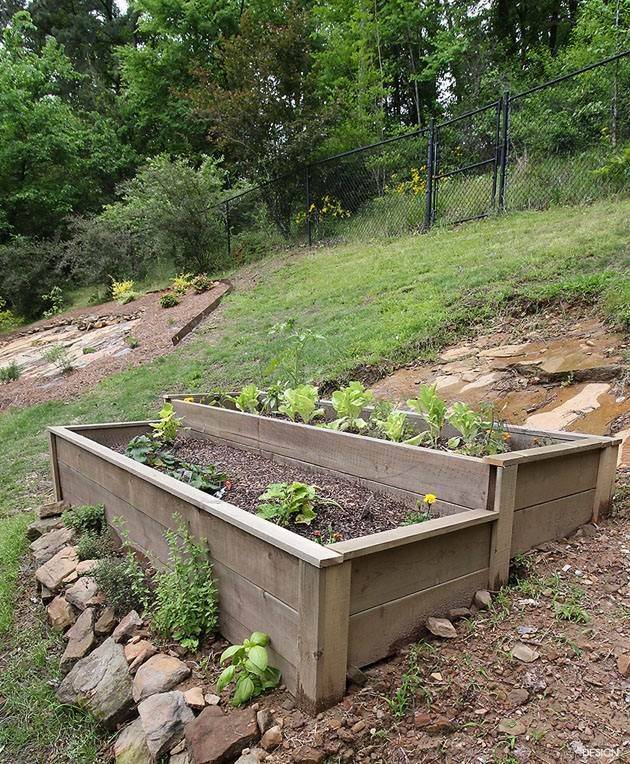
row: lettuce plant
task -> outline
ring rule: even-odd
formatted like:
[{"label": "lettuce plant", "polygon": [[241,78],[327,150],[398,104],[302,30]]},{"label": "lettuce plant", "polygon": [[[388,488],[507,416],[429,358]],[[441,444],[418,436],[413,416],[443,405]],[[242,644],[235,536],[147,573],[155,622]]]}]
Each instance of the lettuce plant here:
[{"label": "lettuce plant", "polygon": [[297,387],[288,389],[283,392],[281,396],[281,402],[278,409],[281,413],[285,414],[293,421],[299,418],[303,422],[307,424],[317,417],[323,415],[324,410],[317,407],[318,399],[318,391],[316,387],[311,385],[298,385]]},{"label": "lettuce plant", "polygon": [[477,412],[465,403],[459,402],[453,405],[447,417],[448,421],[461,435],[449,439],[447,443],[448,448],[460,451],[468,455],[479,456],[501,453],[507,449],[507,437],[503,429],[497,425],[491,405],[481,406]]},{"label": "lettuce plant", "polygon": [[428,426],[427,430],[405,441],[412,445],[428,445],[434,448],[438,448],[440,433],[446,421],[447,408],[445,403],[437,394],[435,385],[421,385],[416,398],[407,400],[407,406],[424,418]]},{"label": "lettuce plant", "polygon": [[260,407],[260,398],[261,392],[255,384],[250,384],[243,387],[237,397],[229,396],[229,400],[233,402],[238,410],[245,413],[257,413]]},{"label": "lettuce plant", "polygon": [[374,396],[372,392],[366,389],[360,381],[351,381],[346,387],[334,392],[331,399],[333,408],[339,417],[326,426],[331,429],[345,431],[349,430],[360,431],[367,429],[367,422],[361,416],[364,408],[374,400]]},{"label": "lettuce plant", "polygon": [[392,410],[384,419],[378,418],[373,419],[374,424],[379,432],[387,439],[394,442],[400,442],[404,441],[408,432],[408,417],[406,413],[402,411],[396,411]]}]

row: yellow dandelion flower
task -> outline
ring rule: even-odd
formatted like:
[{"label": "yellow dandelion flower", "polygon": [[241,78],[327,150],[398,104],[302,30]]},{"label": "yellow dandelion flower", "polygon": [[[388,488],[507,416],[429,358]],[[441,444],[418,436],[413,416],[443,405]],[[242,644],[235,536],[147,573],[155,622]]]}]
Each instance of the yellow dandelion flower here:
[{"label": "yellow dandelion flower", "polygon": [[191,402],[189,403],[195,402],[195,401],[194,397],[190,396],[188,396],[183,399],[186,402]]},{"label": "yellow dandelion flower", "polygon": [[433,504],[437,501],[437,497],[434,494],[430,493],[426,493],[423,499],[424,503],[425,503],[429,506]]}]

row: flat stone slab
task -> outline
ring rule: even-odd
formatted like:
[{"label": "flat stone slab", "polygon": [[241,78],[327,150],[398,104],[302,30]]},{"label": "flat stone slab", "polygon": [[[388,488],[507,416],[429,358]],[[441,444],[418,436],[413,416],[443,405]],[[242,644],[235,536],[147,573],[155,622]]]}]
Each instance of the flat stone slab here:
[{"label": "flat stone slab", "polygon": [[73,572],[74,572],[79,561],[75,547],[65,547],[49,560],[38,568],[35,575],[40,584],[54,592],[59,589],[64,579]]},{"label": "flat stone slab", "polygon": [[231,710],[227,715],[217,706],[207,706],[197,718],[186,726],[185,734],[189,755],[193,764],[229,764],[236,759],[244,748],[249,747],[258,740],[259,734],[255,713],[252,709]]},{"label": "flat stone slab", "polygon": [[146,736],[143,728],[141,719],[138,717],[130,724],[123,729],[115,742],[113,747],[116,764],[152,764],[152,758],[146,743]]},{"label": "flat stone slab", "polygon": [[139,704],[138,711],[146,737],[146,744],[152,756],[157,759],[173,747],[183,738],[185,725],[194,720],[194,714],[186,703],[183,692],[177,690],[152,695]]},{"label": "flat stone slab", "polygon": [[173,688],[190,675],[190,668],[178,658],[161,653],[153,656],[140,666],[133,681],[133,698],[137,703],[154,694],[163,693]]},{"label": "flat stone slab", "polygon": [[88,608],[80,615],[74,624],[67,632],[68,643],[60,661],[60,666],[62,673],[67,673],[76,662],[87,655],[95,643],[95,637],[93,628],[94,624],[94,612],[93,608]]},{"label": "flat stone slab", "polygon": [[76,607],[80,610],[84,610],[88,607],[101,604],[104,598],[98,594],[98,586],[94,578],[89,576],[84,576],[80,578],[66,590],[65,597],[68,602]]},{"label": "flat stone slab", "polygon": [[41,565],[49,560],[64,547],[72,542],[74,535],[73,530],[63,527],[48,532],[38,538],[30,544],[30,548],[37,562]]},{"label": "flat stone slab", "polygon": [[60,517],[48,517],[50,518],[40,519],[35,521],[28,526],[26,534],[29,540],[34,541],[50,531],[61,528],[63,523]]},{"label": "flat stone slab", "polygon": [[132,685],[122,647],[114,642],[112,638],[108,638],[90,654],[76,663],[61,683],[56,694],[60,702],[84,707],[108,728],[113,728],[128,717],[133,709]]},{"label": "flat stone slab", "polygon": [[47,614],[53,629],[60,631],[64,631],[73,624],[75,623],[76,617],[73,608],[62,595],[57,595],[50,603],[47,608]]}]

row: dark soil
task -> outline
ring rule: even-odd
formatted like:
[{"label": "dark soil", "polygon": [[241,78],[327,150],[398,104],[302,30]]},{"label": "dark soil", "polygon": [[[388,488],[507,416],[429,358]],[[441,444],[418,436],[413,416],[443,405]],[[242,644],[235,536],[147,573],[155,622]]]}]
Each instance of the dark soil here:
[{"label": "dark soil", "polygon": [[314,540],[321,536],[324,542],[329,541],[329,527],[344,540],[391,529],[400,526],[410,510],[408,506],[389,497],[374,492],[357,483],[325,473],[312,471],[290,465],[279,464],[266,457],[247,451],[220,444],[189,438],[178,442],[173,450],[177,456],[191,462],[204,465],[214,464],[228,475],[230,486],[223,499],[255,515],[260,497],[270,483],[290,482],[295,481],[316,485],[321,498],[335,500],[340,506],[322,504],[316,507],[317,518],[309,525],[290,523],[290,529],[300,535]]}]

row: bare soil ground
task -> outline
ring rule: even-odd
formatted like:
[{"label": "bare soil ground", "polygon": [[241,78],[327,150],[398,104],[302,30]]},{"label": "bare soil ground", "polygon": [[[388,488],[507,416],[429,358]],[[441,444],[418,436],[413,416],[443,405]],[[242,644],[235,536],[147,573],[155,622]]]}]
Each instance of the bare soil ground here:
[{"label": "bare soil ground", "polygon": [[[219,283],[216,287],[202,294],[187,293],[176,307],[165,309],[160,306],[161,292],[148,293],[126,305],[111,302],[88,309],[77,309],[5,335],[0,336],[0,353],[3,365],[11,362],[11,347],[15,348],[15,357],[28,357],[30,366],[23,368],[21,378],[0,386],[0,411],[12,407],[22,407],[50,400],[68,400],[84,392],[103,379],[117,372],[142,365],[173,350],[172,336],[227,289],[227,284]],[[56,344],[66,347],[76,368],[64,373],[58,368],[50,368],[41,357],[47,347]],[[131,347],[124,341],[130,335],[137,340],[137,347]],[[126,325],[114,323],[124,317],[130,318]],[[82,347],[88,347],[96,352],[82,354]],[[77,325],[90,325],[89,329],[76,329]],[[110,335],[105,334],[109,328],[115,331]],[[36,367],[43,364],[44,368],[39,372]]]}]

